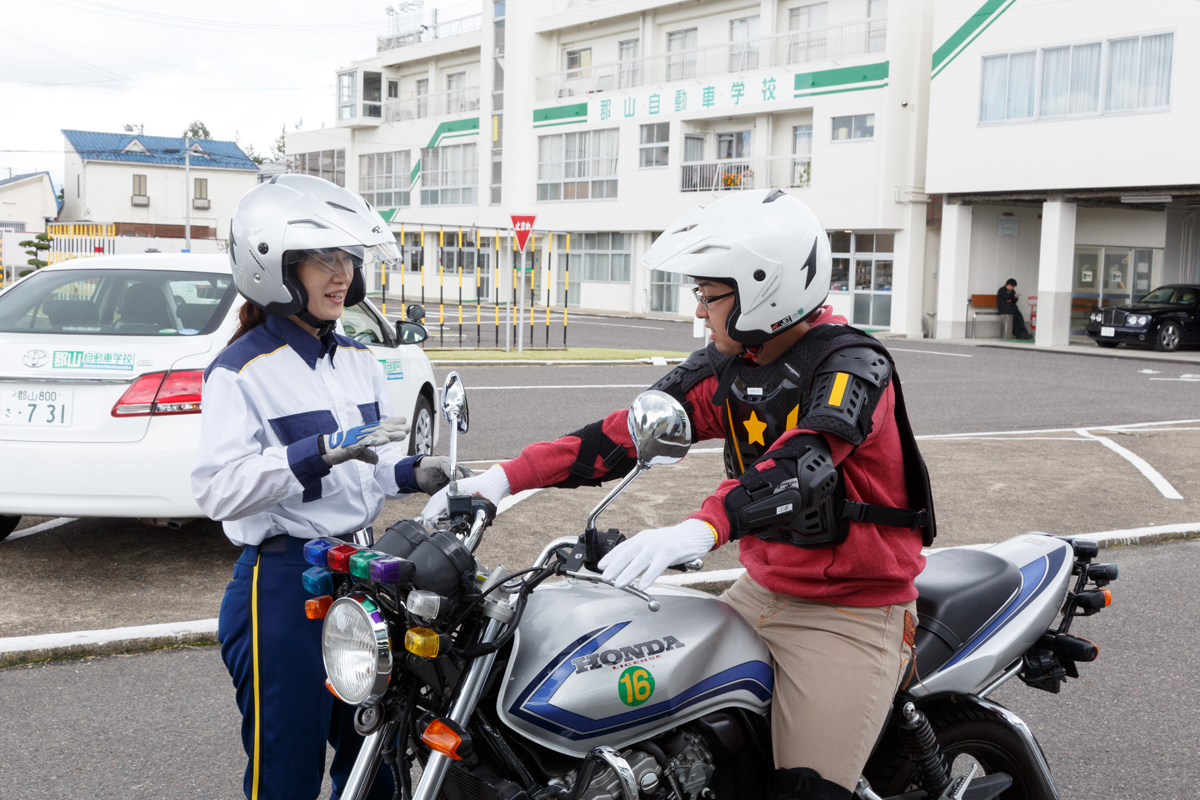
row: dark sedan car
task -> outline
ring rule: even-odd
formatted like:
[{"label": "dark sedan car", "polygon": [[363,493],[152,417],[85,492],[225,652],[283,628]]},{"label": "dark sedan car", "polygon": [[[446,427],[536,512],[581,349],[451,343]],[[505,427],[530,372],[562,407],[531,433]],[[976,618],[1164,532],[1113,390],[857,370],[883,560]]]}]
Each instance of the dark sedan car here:
[{"label": "dark sedan car", "polygon": [[1101,347],[1115,347],[1119,344],[1151,344],[1157,351],[1172,352],[1184,345],[1200,343],[1200,285],[1168,285],[1157,288],[1134,303],[1122,306],[1107,307],[1093,311],[1085,332]]}]

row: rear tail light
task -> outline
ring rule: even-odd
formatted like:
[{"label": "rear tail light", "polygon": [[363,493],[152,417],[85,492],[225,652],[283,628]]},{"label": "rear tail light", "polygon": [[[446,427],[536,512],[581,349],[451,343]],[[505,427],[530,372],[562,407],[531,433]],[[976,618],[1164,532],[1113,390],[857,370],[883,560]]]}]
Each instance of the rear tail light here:
[{"label": "rear tail light", "polygon": [[203,370],[185,370],[179,371],[150,373],[140,376],[115,404],[111,413],[115,417],[200,413],[201,409],[201,389],[203,381]]}]

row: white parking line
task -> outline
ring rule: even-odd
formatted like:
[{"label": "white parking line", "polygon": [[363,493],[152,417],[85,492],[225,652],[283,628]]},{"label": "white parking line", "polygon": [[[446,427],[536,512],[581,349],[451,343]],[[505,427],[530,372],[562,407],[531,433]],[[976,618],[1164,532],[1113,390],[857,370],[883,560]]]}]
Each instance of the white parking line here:
[{"label": "white parking line", "polygon": [[904,352],[930,354],[936,355],[965,358],[971,358],[975,356],[968,354],[963,354],[934,351],[911,349],[896,348],[888,347],[888,352]]},{"label": "white parking line", "polygon": [[1141,472],[1166,498],[1183,500],[1182,495],[1156,470],[1145,460],[1106,437],[1097,436],[1086,429],[1081,428],[1075,430],[1083,437],[1100,442],[1105,446],[1125,459]]},{"label": "white parking line", "polygon": [[9,542],[55,528],[77,520],[77,518],[56,518],[40,524],[24,529],[15,532],[11,534],[4,540]]},{"label": "white parking line", "polygon": [[104,644],[120,641],[169,637],[180,637],[197,634],[216,634],[218,619],[209,619],[172,623],[166,623],[110,629],[15,637],[0,639],[0,653],[48,650],[74,646]]}]

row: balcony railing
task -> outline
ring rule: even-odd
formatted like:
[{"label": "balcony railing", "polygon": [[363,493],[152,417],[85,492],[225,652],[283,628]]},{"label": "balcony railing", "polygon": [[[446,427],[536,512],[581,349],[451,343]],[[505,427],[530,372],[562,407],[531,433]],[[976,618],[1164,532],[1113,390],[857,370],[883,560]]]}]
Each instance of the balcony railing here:
[{"label": "balcony railing", "polygon": [[409,98],[389,100],[383,104],[383,121],[389,123],[399,122],[414,119],[478,111],[479,107],[480,90],[477,86],[443,92],[413,96]]},{"label": "balcony railing", "polygon": [[192,204],[194,209],[199,210],[207,210],[211,208],[211,201],[207,198],[193,198]]},{"label": "balcony railing", "polygon": [[763,189],[772,187],[783,188],[807,188],[811,181],[811,156],[773,156],[686,163],[682,164],[680,190],[684,192],[707,192]]},{"label": "balcony railing", "polygon": [[425,42],[453,37],[481,30],[482,13],[464,14],[450,18],[442,19],[460,10],[464,11],[471,7],[479,8],[476,4],[469,3],[445,11],[440,15],[436,9],[421,18],[426,21],[411,21],[403,27],[389,31],[389,35],[377,37],[377,53]]},{"label": "balcony railing", "polygon": [[545,100],[689,79],[698,79],[775,67],[825,61],[850,56],[884,52],[886,48],[886,18],[872,18],[842,25],[783,33],[646,57],[545,74],[536,78],[536,100]]},{"label": "balcony railing", "polygon": [[150,198],[146,195],[138,195],[131,195],[131,205],[135,207],[148,207],[150,204]]}]

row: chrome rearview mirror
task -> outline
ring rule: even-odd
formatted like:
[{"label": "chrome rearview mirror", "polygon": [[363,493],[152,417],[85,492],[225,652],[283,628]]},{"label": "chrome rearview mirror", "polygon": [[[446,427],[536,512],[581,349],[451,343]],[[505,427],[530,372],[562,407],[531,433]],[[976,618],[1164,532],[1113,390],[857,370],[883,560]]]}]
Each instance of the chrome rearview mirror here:
[{"label": "chrome rearview mirror", "polygon": [[649,390],[638,396],[630,406],[627,422],[630,435],[638,454],[637,463],[627,476],[611,491],[589,515],[586,531],[594,531],[596,520],[602,511],[642,473],[652,466],[674,464],[683,459],[690,447],[692,434],[690,421],[683,407],[676,399],[661,391]]},{"label": "chrome rearview mirror", "polygon": [[631,404],[627,421],[630,434],[638,453],[638,461],[647,466],[673,464],[679,462],[688,452],[691,442],[691,423],[683,407],[676,399],[661,391],[651,390],[640,394]]},{"label": "chrome rearview mirror", "polygon": [[457,372],[453,371],[445,378],[441,395],[441,413],[450,427],[450,448],[449,457],[451,472],[449,495],[458,495],[457,480],[457,437],[459,433],[466,433],[469,428],[469,413],[465,387]]}]

